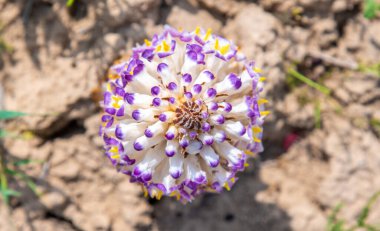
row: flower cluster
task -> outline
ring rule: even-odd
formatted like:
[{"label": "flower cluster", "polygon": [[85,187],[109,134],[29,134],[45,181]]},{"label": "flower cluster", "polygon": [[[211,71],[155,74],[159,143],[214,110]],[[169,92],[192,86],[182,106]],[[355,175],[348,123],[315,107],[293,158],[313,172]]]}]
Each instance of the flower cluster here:
[{"label": "flower cluster", "polygon": [[175,197],[179,200],[186,202],[203,192],[220,192],[223,188],[230,189],[237,179],[235,174],[245,169],[248,155],[262,151],[261,141],[263,120],[269,112],[264,110],[264,105],[267,101],[258,95],[263,89],[264,78],[260,74],[261,70],[251,61],[247,61],[234,44],[226,39],[198,28],[191,32],[182,31],[166,26],[162,34],[154,36],[151,41],[145,39],[145,44],[133,49],[133,53],[128,61],[121,62],[111,67],[112,73],[109,77],[104,94],[102,124],[99,134],[103,137],[106,155],[120,172],[130,176],[131,181],[141,184],[146,195],[160,199],[163,195]]}]

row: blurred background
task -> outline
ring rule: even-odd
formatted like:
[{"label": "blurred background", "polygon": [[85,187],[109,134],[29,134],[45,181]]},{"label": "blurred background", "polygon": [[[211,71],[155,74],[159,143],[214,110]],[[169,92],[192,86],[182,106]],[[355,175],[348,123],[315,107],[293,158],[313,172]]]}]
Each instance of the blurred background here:
[{"label": "blurred background", "polygon": [[[239,230],[260,231],[313,231],[380,230],[380,202],[378,198],[380,189],[380,20],[378,13],[380,2],[376,0],[104,0],[0,0],[0,110],[0,152],[1,160],[0,177],[2,198],[0,202],[0,230],[53,231],[67,230],[82,231],[104,230],[113,231],[139,231],[144,230],[167,231]],[[248,57],[255,60],[267,77],[265,93],[271,113],[265,125],[264,152],[250,161],[250,167],[239,175],[239,180],[232,190],[218,194],[205,194],[186,206],[169,197],[159,201],[144,198],[140,186],[129,183],[127,177],[116,172],[103,155],[101,142],[97,135],[101,111],[98,105],[100,86],[109,67],[115,60],[129,54],[132,47],[162,30],[164,24],[192,31],[197,26],[207,28],[234,41]]]}]

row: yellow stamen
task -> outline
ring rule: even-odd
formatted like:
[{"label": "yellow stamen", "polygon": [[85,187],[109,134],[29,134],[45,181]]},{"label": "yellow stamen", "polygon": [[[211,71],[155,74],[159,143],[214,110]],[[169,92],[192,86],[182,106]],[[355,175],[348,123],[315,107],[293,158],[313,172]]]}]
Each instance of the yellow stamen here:
[{"label": "yellow stamen", "polygon": [[119,159],[120,157],[120,155],[118,154],[114,155],[112,155],[111,158],[114,159]]},{"label": "yellow stamen", "polygon": [[253,138],[254,142],[261,143],[262,142],[259,138],[255,137]]},{"label": "yellow stamen", "polygon": [[249,150],[245,150],[245,154],[247,154],[247,155],[255,157],[255,154]]},{"label": "yellow stamen", "polygon": [[162,47],[161,45],[158,45],[155,50],[156,52],[160,52]]},{"label": "yellow stamen", "polygon": [[167,52],[170,50],[170,46],[167,44],[165,40],[162,42],[163,48],[163,49],[166,53]]},{"label": "yellow stamen", "polygon": [[111,91],[112,89],[111,88],[111,84],[109,83],[107,83],[107,87],[106,85],[107,91]]},{"label": "yellow stamen", "polygon": [[174,197],[175,196],[177,200],[180,200],[180,195],[177,191],[173,191],[170,195],[172,197]]},{"label": "yellow stamen", "polygon": [[207,31],[205,36],[204,39],[206,41],[209,39],[212,32],[213,31],[209,28]]},{"label": "yellow stamen", "polygon": [[246,164],[245,162],[244,167],[249,167],[250,166],[247,162]]},{"label": "yellow stamen", "polygon": [[158,193],[156,195],[156,199],[159,200],[160,200],[163,194],[162,191],[158,191]]},{"label": "yellow stamen", "polygon": [[262,71],[260,68],[256,67],[254,67],[253,70],[258,73],[261,73]]},{"label": "yellow stamen", "polygon": [[111,153],[117,154],[118,152],[118,147],[117,146],[113,146],[110,150]]},{"label": "yellow stamen", "polygon": [[261,111],[260,114],[262,116],[266,116],[270,114],[270,111]]},{"label": "yellow stamen", "polygon": [[224,188],[228,189],[226,190],[229,191],[231,190],[230,187],[227,182],[224,184]]},{"label": "yellow stamen", "polygon": [[214,48],[215,50],[219,50],[219,40],[217,39],[216,38]]},{"label": "yellow stamen", "polygon": [[144,187],[143,186],[144,196],[146,198],[148,198],[148,192],[146,188]]},{"label": "yellow stamen", "polygon": [[232,183],[235,183],[235,178],[234,177],[230,179]]},{"label": "yellow stamen", "polygon": [[195,30],[195,34],[198,36],[200,36],[200,28],[198,25]]},{"label": "yellow stamen", "polygon": [[144,40],[145,45],[149,47],[150,46],[152,45],[152,42],[147,39]]},{"label": "yellow stamen", "polygon": [[258,127],[253,127],[252,130],[254,133],[261,133],[262,132],[262,128]]},{"label": "yellow stamen", "polygon": [[109,74],[108,76],[108,80],[109,79],[113,80],[119,78],[120,76],[116,74]]},{"label": "yellow stamen", "polygon": [[264,82],[266,79],[266,77],[260,77],[259,80],[260,82]]},{"label": "yellow stamen", "polygon": [[220,48],[220,52],[223,56],[224,55],[229,51],[230,45],[231,44],[228,44]]},{"label": "yellow stamen", "polygon": [[267,99],[263,98],[262,98],[258,100],[258,103],[259,105],[264,104],[269,102]]},{"label": "yellow stamen", "polygon": [[114,101],[112,104],[113,107],[118,109],[119,107],[120,109],[119,100],[120,102],[121,98],[117,96],[112,96],[112,100]]}]

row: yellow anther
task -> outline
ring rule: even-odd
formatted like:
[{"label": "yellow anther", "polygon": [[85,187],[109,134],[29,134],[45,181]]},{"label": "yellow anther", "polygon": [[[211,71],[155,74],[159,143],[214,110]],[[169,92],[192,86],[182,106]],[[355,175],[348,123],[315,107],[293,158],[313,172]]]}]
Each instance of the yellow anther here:
[{"label": "yellow anther", "polygon": [[195,30],[195,34],[198,36],[200,36],[200,28],[198,25]]},{"label": "yellow anther", "polygon": [[170,195],[172,197],[174,197],[175,196],[177,200],[180,200],[180,195],[177,191],[173,191]]},{"label": "yellow anther", "polygon": [[156,52],[160,52],[162,48],[162,46],[160,45],[158,45],[155,50]]},{"label": "yellow anther", "polygon": [[253,127],[252,130],[254,133],[261,133],[262,132],[262,128],[258,127]]},{"label": "yellow anther", "polygon": [[111,84],[109,83],[107,83],[107,87],[106,85],[107,91],[111,91],[112,89],[111,88]]},{"label": "yellow anther", "polygon": [[259,80],[260,82],[264,82],[266,79],[266,77],[260,77]]},{"label": "yellow anther", "polygon": [[170,50],[170,47],[165,40],[162,42],[163,48],[163,49],[166,53],[167,52]]},{"label": "yellow anther", "polygon": [[120,102],[121,98],[117,96],[112,96],[112,100],[114,101],[112,104],[113,107],[118,109],[119,107],[120,109],[119,100]]},{"label": "yellow anther", "polygon": [[228,189],[226,190],[229,191],[231,190],[230,187],[227,182],[224,184],[224,188]]},{"label": "yellow anther", "polygon": [[113,80],[119,78],[120,76],[116,74],[109,74],[108,76],[108,80],[109,79]]},{"label": "yellow anther", "polygon": [[254,67],[253,70],[258,73],[261,73],[262,71],[260,68],[256,67]]},{"label": "yellow anther", "polygon": [[214,48],[215,50],[219,50],[219,40],[217,39],[215,39],[215,43]]},{"label": "yellow anther", "polygon": [[249,150],[245,150],[245,154],[250,155],[248,156],[253,156],[254,158],[255,154],[251,151]]},{"label": "yellow anther", "polygon": [[245,162],[244,167],[249,167],[250,166],[247,162],[246,164]]},{"label": "yellow anther", "polygon": [[146,188],[144,187],[143,186],[144,196],[146,198],[148,198],[148,192]]},{"label": "yellow anther", "polygon": [[220,52],[223,56],[224,55],[229,51],[230,45],[231,44],[228,44],[220,48]]},{"label": "yellow anther", "polygon": [[117,154],[118,152],[118,147],[117,146],[113,146],[109,151],[112,153]]},{"label": "yellow anther", "polygon": [[133,70],[132,70],[128,73],[131,75],[133,75]]},{"label": "yellow anther", "polygon": [[232,183],[235,183],[235,178],[234,177],[230,179]]},{"label": "yellow anther", "polygon": [[151,46],[152,44],[152,42],[147,39],[144,39],[144,42],[146,46]]},{"label": "yellow anther", "polygon": [[258,103],[259,105],[264,104],[269,102],[267,99],[263,98],[262,98],[258,100]]},{"label": "yellow anther", "polygon": [[209,28],[207,31],[205,36],[204,39],[206,41],[209,39],[212,32],[213,31]]},{"label": "yellow anther", "polygon": [[114,155],[112,155],[111,158],[114,159],[119,159],[120,157],[120,155],[118,154]]},{"label": "yellow anther", "polygon": [[158,191],[158,193],[156,195],[156,199],[159,200],[160,200],[163,194],[162,191]]},{"label": "yellow anther", "polygon": [[270,114],[270,111],[261,111],[260,114],[262,116],[266,116]]},{"label": "yellow anther", "polygon": [[255,137],[253,138],[254,142],[261,143],[262,142],[259,138]]}]

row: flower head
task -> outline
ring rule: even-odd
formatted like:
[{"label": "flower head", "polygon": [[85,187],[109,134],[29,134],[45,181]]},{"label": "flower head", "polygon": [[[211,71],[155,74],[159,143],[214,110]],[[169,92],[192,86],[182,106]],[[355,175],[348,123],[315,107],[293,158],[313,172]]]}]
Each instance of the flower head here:
[{"label": "flower head", "polygon": [[206,191],[219,192],[224,188],[229,190],[236,180],[236,173],[245,169],[248,155],[262,151],[261,141],[263,120],[268,113],[263,106],[267,101],[259,96],[263,88],[264,77],[260,77],[260,71],[253,62],[247,61],[234,44],[226,39],[199,28],[192,32],[180,32],[166,25],[163,34],[153,36],[151,41],[145,39],[145,44],[135,48],[130,59],[112,67],[112,76],[107,83],[103,101],[104,112],[100,134],[103,138],[106,155],[119,171],[130,176],[131,181],[142,185],[146,194],[159,199],[163,195],[174,196],[183,201],[190,201],[197,195]]}]

